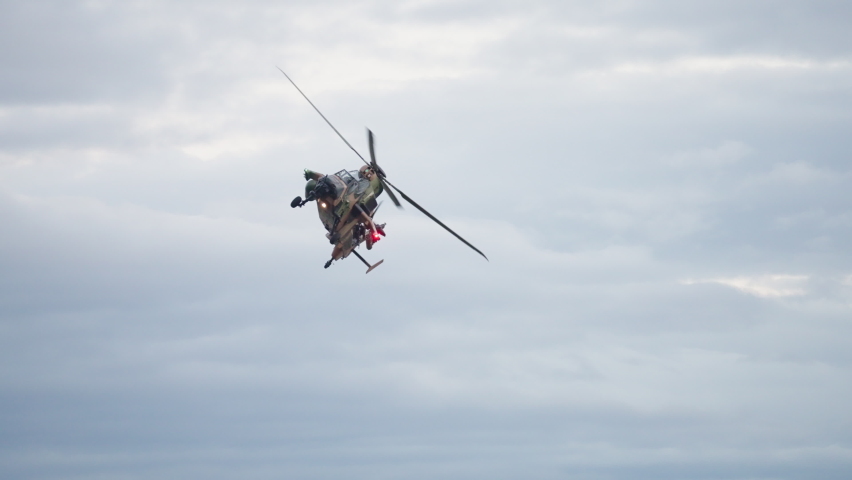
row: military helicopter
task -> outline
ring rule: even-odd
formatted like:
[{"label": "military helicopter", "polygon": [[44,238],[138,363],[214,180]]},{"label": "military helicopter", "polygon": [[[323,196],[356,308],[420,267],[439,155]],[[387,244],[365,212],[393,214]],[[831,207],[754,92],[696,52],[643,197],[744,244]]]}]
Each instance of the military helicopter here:
[{"label": "military helicopter", "polygon": [[485,254],[455,232],[388,181],[384,170],[376,163],[373,133],[368,128],[367,132],[370,157],[369,162],[351,145],[286,73],[281,68],[277,67],[304,98],[342,140],[365,164],[358,170],[341,170],[334,174],[326,175],[306,169],[304,174],[307,181],[304,200],[298,195],[291,203],[292,208],[299,208],[312,201],[316,201],[320,219],[327,231],[326,235],[333,247],[332,255],[323,268],[329,268],[334,261],[346,258],[352,253],[368,267],[367,274],[384,262],[381,260],[372,265],[355,250],[365,242],[368,250],[385,235],[384,224],[376,225],[373,218],[380,205],[376,199],[385,191],[395,206],[402,209],[402,205],[394,193],[394,189],[407,202],[416,208],[487,260]]}]

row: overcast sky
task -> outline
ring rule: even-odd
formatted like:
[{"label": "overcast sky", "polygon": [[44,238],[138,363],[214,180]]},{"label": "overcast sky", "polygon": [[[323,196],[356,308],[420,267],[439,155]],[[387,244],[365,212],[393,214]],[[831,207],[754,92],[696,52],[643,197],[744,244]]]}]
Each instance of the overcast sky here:
[{"label": "overcast sky", "polygon": [[[849,479],[852,468],[852,5],[843,1],[310,1],[90,1],[0,1],[0,477],[11,479],[755,479]],[[365,126],[376,134],[378,159],[391,181],[487,254],[488,263],[411,207],[398,211],[387,200],[377,216],[389,235],[364,256],[385,263],[368,275],[355,257],[321,268],[332,252],[313,206],[292,210],[288,202],[304,190],[303,168],[330,173],[360,163],[276,69],[285,69],[355,147],[366,153]]]}]

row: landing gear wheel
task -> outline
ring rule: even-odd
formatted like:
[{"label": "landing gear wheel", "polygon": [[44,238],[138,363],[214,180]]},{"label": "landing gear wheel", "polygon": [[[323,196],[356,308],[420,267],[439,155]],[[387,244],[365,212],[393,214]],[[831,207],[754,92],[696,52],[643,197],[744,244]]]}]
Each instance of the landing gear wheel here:
[{"label": "landing gear wheel", "polygon": [[333,261],[333,259],[328,260],[324,266],[325,269],[329,268]]}]

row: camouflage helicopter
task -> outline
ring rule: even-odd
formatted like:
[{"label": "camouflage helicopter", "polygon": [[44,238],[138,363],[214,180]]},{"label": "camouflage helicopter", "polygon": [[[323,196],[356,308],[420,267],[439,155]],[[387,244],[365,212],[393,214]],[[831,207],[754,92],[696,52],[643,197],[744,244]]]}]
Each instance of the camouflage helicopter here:
[{"label": "camouflage helicopter", "polygon": [[399,208],[403,207],[394,193],[394,189],[406,201],[419,210],[465,244],[488,260],[482,252],[447,226],[388,181],[385,172],[377,165],[375,157],[374,138],[371,131],[367,129],[370,163],[350,144],[283,70],[278,68],[296,89],[323,119],[357,156],[366,164],[358,170],[341,170],[334,174],[326,175],[306,169],[304,175],[307,181],[304,200],[298,195],[291,203],[292,208],[301,207],[312,201],[316,201],[320,220],[327,231],[326,236],[333,246],[332,255],[323,268],[327,268],[336,260],[346,258],[352,253],[368,267],[366,274],[384,262],[381,260],[372,265],[355,250],[362,244],[366,244],[368,250],[385,235],[385,224],[376,224],[373,218],[380,205],[376,199],[386,191],[390,199]]}]

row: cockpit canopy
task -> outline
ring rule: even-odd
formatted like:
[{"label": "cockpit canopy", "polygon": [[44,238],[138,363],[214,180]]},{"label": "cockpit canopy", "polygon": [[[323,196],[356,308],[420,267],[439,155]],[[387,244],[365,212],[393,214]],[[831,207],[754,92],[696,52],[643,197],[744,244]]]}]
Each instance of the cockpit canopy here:
[{"label": "cockpit canopy", "polygon": [[367,179],[360,176],[357,170],[348,171],[342,170],[334,174],[334,175],[341,179],[347,186],[347,193],[351,193],[358,197],[368,188],[370,183]]},{"label": "cockpit canopy", "polygon": [[319,198],[326,197],[330,197],[335,200],[343,196],[347,189],[347,184],[338,174],[332,175],[328,175],[324,176],[318,180],[316,188],[316,196]]},{"label": "cockpit canopy", "polygon": [[341,179],[346,185],[350,185],[356,182],[356,180],[358,177],[358,171],[352,171],[342,170],[334,174],[334,175]]}]

